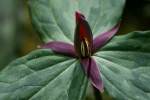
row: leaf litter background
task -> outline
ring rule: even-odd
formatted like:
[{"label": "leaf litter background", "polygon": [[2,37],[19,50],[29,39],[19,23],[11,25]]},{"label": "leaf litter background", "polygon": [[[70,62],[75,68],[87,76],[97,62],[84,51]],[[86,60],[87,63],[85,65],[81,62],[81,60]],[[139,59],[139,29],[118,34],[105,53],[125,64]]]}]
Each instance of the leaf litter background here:
[{"label": "leaf litter background", "polygon": [[[14,59],[22,56],[37,48],[37,45],[41,43],[41,42],[31,24],[30,15],[29,17],[27,5],[27,0],[1,0],[0,3],[0,70],[3,68],[10,62]],[[127,0],[124,12],[123,13],[122,21],[120,31],[119,29],[118,35],[128,33],[132,31],[139,30],[145,31],[146,30],[150,30],[150,11],[149,13],[150,5],[150,0]],[[86,100],[93,100],[92,93],[90,89],[89,90],[87,94]],[[113,99],[106,94],[108,93],[105,93],[101,96],[103,96],[103,100],[111,100]]]}]

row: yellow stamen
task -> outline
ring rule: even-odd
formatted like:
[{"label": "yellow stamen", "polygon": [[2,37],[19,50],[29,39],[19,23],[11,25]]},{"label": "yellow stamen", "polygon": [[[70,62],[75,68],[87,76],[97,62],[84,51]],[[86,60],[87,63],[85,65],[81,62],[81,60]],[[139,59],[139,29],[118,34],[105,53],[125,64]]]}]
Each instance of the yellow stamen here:
[{"label": "yellow stamen", "polygon": [[81,53],[84,57],[85,55],[85,49],[83,41],[81,43]]},{"label": "yellow stamen", "polygon": [[90,48],[89,50],[89,44],[87,38],[85,38],[85,42],[88,55],[90,55],[90,50],[89,52]]},{"label": "yellow stamen", "polygon": [[82,57],[90,56],[91,54],[88,40],[86,39],[88,38],[84,38],[81,42],[81,48],[80,46],[81,52]]}]

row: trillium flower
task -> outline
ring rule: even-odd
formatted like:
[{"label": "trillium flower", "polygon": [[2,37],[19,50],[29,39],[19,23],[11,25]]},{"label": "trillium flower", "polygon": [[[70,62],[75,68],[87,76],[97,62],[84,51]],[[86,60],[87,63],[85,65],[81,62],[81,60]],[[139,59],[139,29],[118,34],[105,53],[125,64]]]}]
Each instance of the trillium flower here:
[{"label": "trillium flower", "polygon": [[76,58],[76,59],[80,60],[80,62],[82,66],[85,73],[91,82],[93,86],[99,90],[101,92],[105,91],[104,90],[103,82],[101,76],[100,70],[95,60],[92,56],[98,50],[104,46],[104,45],[108,43],[111,38],[115,35],[119,27],[119,24],[118,24],[111,29],[106,32],[103,33],[99,35],[93,39],[93,37],[91,29],[84,15],[78,12],[76,12],[75,15],[76,21],[76,25],[74,37],[74,45],[71,45],[71,44],[59,41],[52,41],[47,43],[43,45],[41,45],[41,48],[48,48],[52,50],[57,53],[64,55],[65,55]]}]

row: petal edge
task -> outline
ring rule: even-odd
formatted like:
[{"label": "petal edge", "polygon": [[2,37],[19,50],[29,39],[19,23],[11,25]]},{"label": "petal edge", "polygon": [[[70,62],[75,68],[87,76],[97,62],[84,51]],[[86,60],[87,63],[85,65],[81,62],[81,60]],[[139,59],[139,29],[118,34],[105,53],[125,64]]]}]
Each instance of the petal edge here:
[{"label": "petal edge", "polygon": [[49,42],[40,46],[40,48],[50,49],[55,52],[61,54],[73,57],[77,57],[76,52],[75,54],[74,46],[70,44],[64,42],[56,41],[51,41],[53,42]]},{"label": "petal edge", "polygon": [[104,90],[103,82],[101,77],[99,68],[96,63],[94,59],[92,58],[85,58],[87,59],[82,59],[81,62],[82,65],[84,70],[88,77],[91,81],[92,85],[96,88],[102,93]]},{"label": "petal edge", "polygon": [[97,36],[93,41],[93,51],[95,52],[96,51],[107,43],[117,32],[119,28],[120,24],[119,22],[117,25],[116,25],[111,29]]}]

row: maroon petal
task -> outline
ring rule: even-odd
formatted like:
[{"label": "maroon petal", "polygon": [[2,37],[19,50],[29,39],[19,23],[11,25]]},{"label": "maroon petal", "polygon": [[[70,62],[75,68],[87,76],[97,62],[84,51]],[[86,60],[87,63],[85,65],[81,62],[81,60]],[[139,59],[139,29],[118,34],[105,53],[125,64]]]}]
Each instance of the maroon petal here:
[{"label": "maroon petal", "polygon": [[81,59],[81,63],[85,72],[88,76],[91,81],[93,86],[99,90],[101,91],[99,92],[103,92],[104,90],[103,83],[100,73],[99,69],[94,59],[92,58],[87,58],[85,59]]},{"label": "maroon petal", "polygon": [[85,20],[85,16],[79,12],[76,11],[75,14],[76,19],[76,23],[77,23],[81,20]]},{"label": "maroon petal", "polygon": [[52,41],[54,42],[50,42],[40,46],[42,48],[48,48],[52,50],[57,53],[69,56],[74,57],[76,57],[76,52],[75,54],[74,46],[70,44],[62,42],[56,41]]},{"label": "maroon petal", "polygon": [[119,28],[120,24],[117,24],[117,25],[113,27],[113,28],[108,31],[101,34],[96,37],[93,42],[93,50],[96,51],[97,50],[106,44],[117,32]]},{"label": "maroon petal", "polygon": [[75,13],[76,21],[76,25],[74,39],[74,46],[76,51],[78,55],[78,57],[82,58],[91,56],[92,54],[93,38],[92,32],[90,27],[83,14],[82,14],[78,12]]}]

